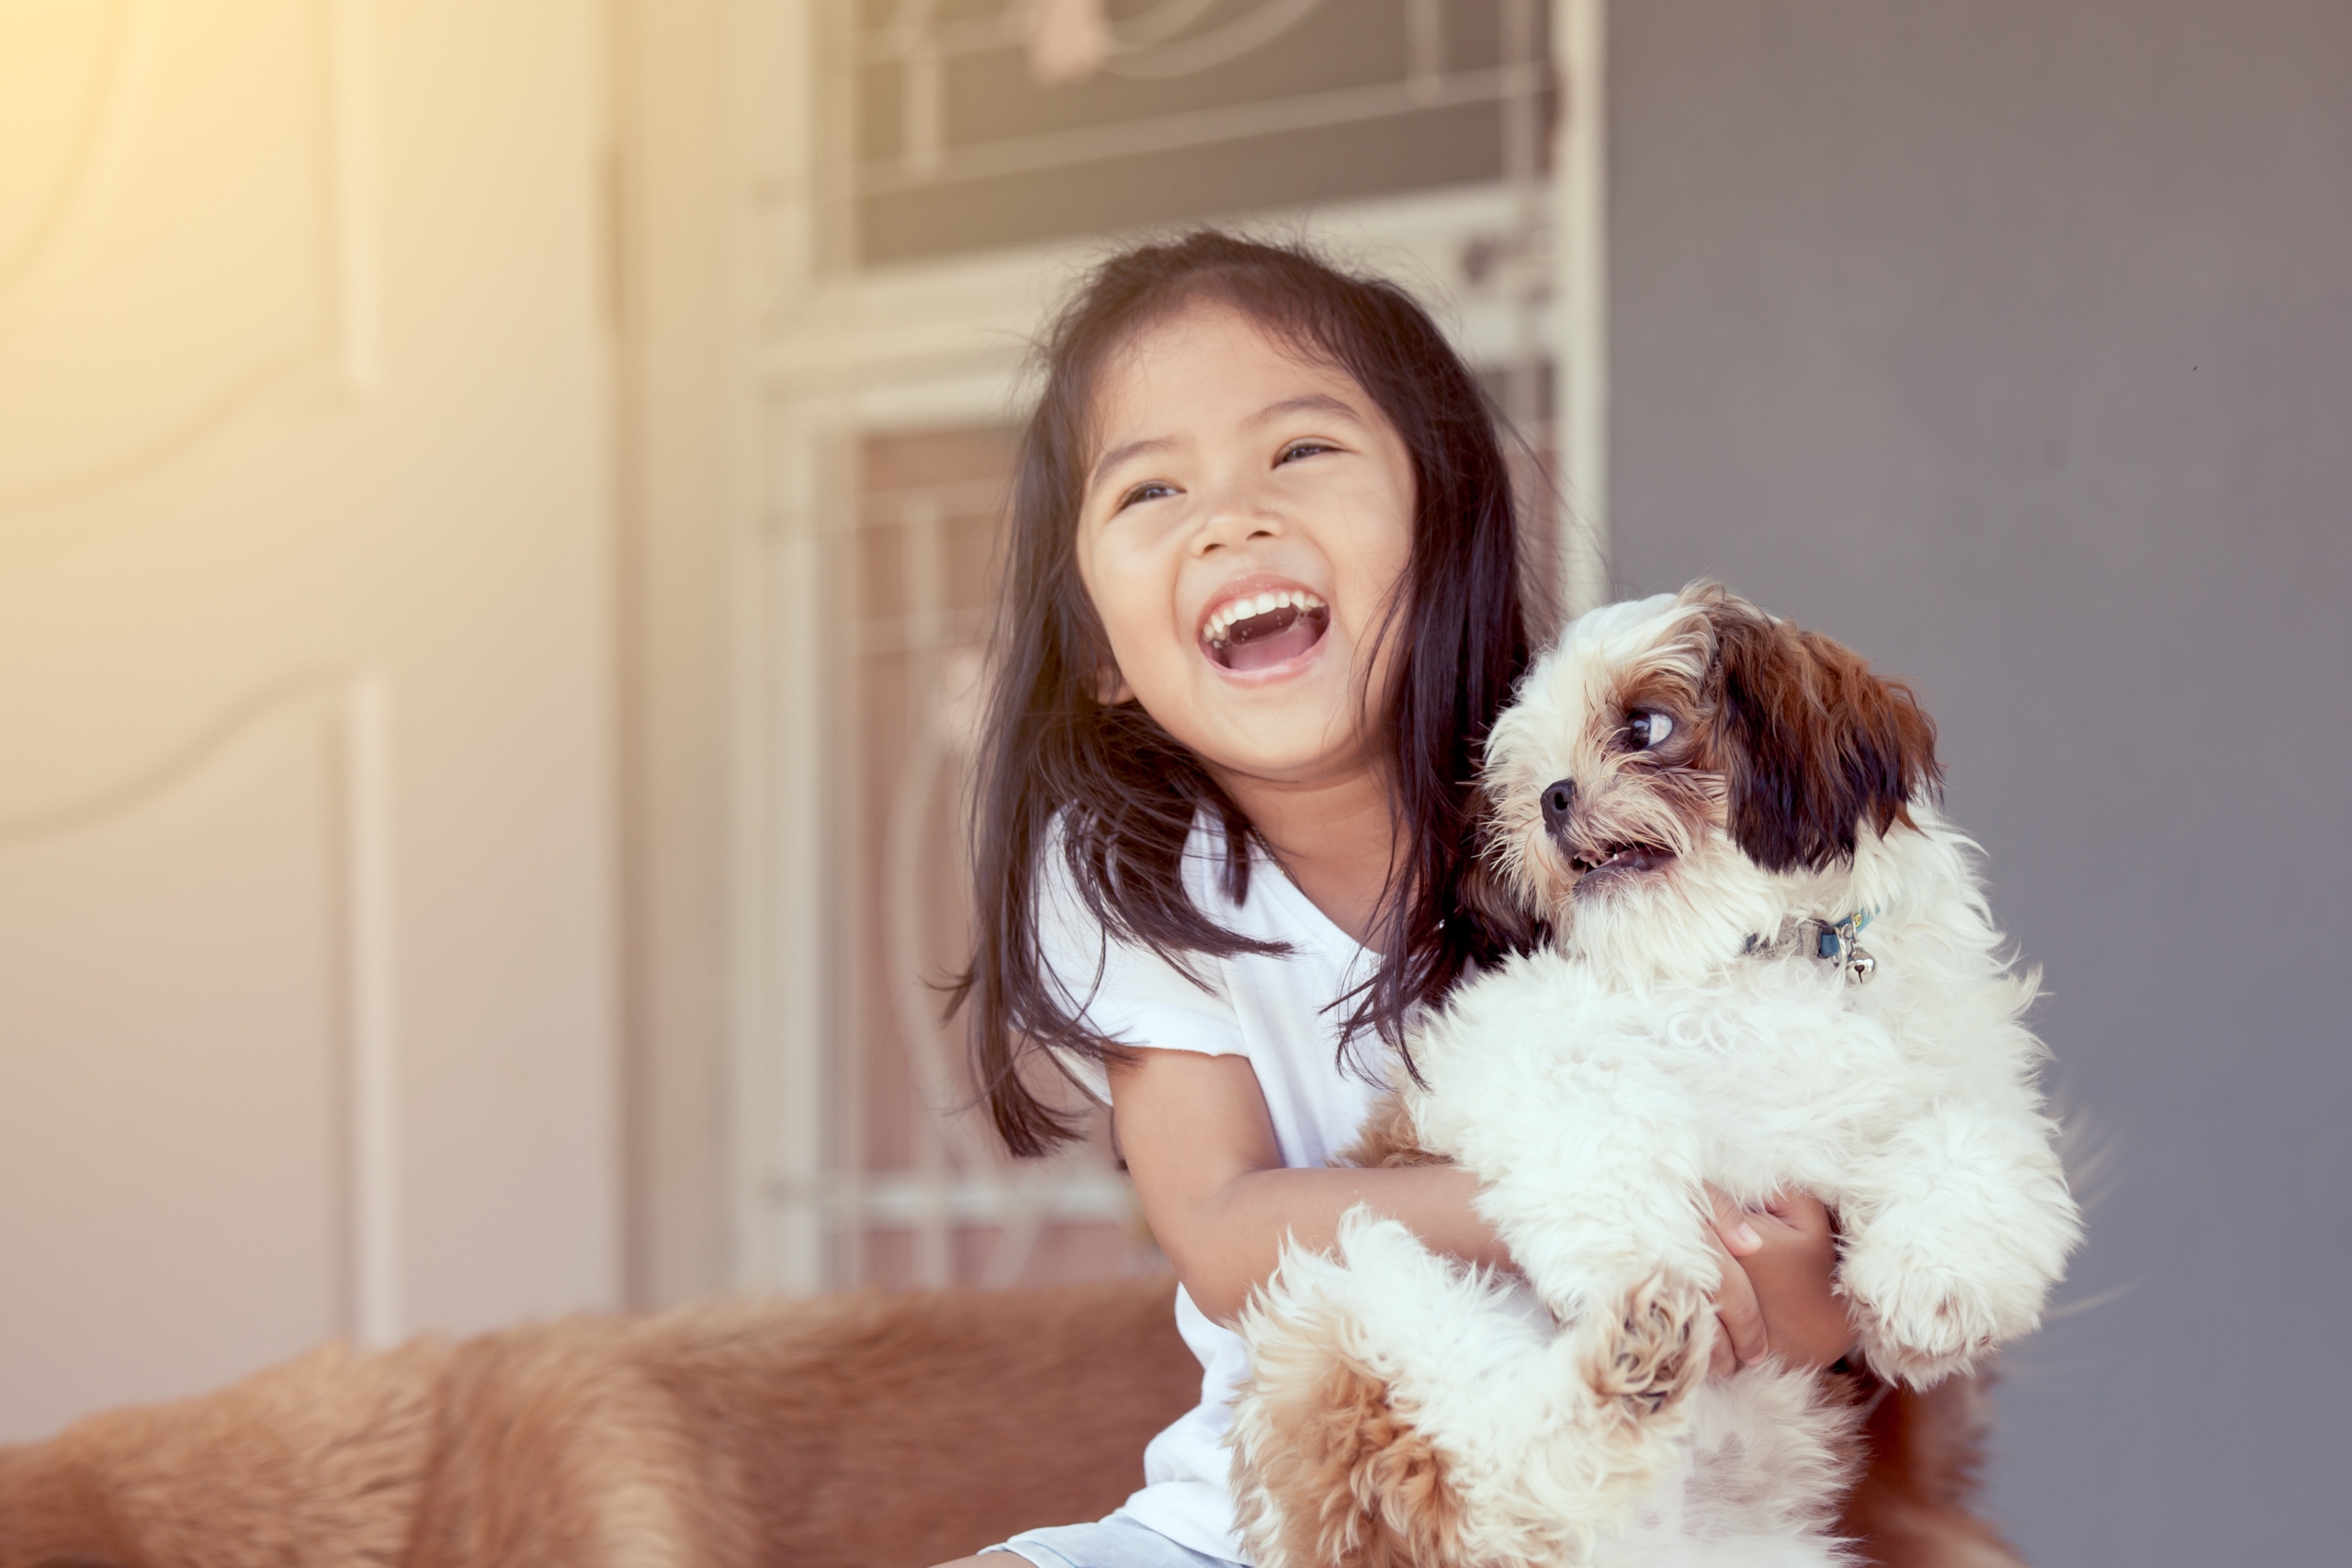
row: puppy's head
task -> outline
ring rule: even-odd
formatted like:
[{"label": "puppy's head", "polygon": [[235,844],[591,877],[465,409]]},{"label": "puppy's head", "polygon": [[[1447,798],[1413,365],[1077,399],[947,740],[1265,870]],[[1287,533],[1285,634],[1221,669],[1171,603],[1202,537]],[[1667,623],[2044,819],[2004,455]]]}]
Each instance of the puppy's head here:
[{"label": "puppy's head", "polygon": [[1637,968],[1676,967],[1675,958],[1713,959],[1745,931],[1775,930],[1784,913],[1845,914],[1795,906],[1834,896],[1862,840],[1904,825],[1940,784],[1933,726],[1905,685],[1872,675],[1860,659],[1832,640],[1776,620],[1715,585],[1700,583],[1679,593],[1604,607],[1579,619],[1533,669],[1489,738],[1483,784],[1490,806],[1488,855],[1499,887],[1581,952],[1615,948]]}]

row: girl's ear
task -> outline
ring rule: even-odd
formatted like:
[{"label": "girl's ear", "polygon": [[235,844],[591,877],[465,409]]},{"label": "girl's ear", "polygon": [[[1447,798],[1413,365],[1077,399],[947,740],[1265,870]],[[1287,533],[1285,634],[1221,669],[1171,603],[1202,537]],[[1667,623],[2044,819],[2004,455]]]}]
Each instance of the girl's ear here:
[{"label": "girl's ear", "polygon": [[1897,821],[1910,825],[1909,803],[1940,788],[1941,768],[1935,752],[1935,728],[1905,683],[1876,677],[1856,654],[1826,637],[1794,628],[1725,593],[1706,607],[1714,635],[1721,767],[1728,781],[1730,827],[1736,841],[1750,858],[1770,871],[1822,870],[1851,861],[1863,820],[1883,835]]},{"label": "girl's ear", "polygon": [[1089,689],[1095,701],[1106,708],[1134,700],[1134,691],[1121,671],[1099,626],[1089,625],[1083,633],[1072,639],[1083,652],[1078,666],[1081,671],[1091,659],[1091,672]]}]

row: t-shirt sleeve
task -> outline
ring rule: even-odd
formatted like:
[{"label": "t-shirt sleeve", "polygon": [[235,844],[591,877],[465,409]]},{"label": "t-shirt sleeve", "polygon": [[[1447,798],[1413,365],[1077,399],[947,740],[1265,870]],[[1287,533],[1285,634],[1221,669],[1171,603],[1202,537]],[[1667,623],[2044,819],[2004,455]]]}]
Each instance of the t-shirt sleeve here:
[{"label": "t-shirt sleeve", "polygon": [[[1071,1014],[1111,1041],[1132,1047],[1184,1050],[1207,1055],[1249,1055],[1235,1008],[1226,989],[1221,964],[1204,954],[1193,965],[1205,987],[1148,947],[1107,937],[1072,883],[1058,849],[1048,851],[1040,878],[1037,930],[1044,969]],[[1098,1100],[1108,1103],[1107,1079],[1099,1064],[1062,1055],[1061,1065]]]}]

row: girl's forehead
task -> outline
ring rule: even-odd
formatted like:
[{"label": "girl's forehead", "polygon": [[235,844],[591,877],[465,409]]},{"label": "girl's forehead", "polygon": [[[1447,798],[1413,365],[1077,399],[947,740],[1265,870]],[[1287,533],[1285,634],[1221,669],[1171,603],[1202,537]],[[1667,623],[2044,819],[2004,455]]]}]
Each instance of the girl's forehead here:
[{"label": "girl's forehead", "polygon": [[1256,411],[1249,402],[1287,383],[1335,394],[1370,419],[1383,420],[1382,412],[1349,370],[1316,346],[1229,303],[1213,299],[1192,300],[1143,324],[1105,355],[1091,388],[1091,444],[1098,451],[1117,426],[1180,419],[1193,413],[1246,415]]},{"label": "girl's forehead", "polygon": [[1103,369],[1109,373],[1132,375],[1136,369],[1172,359],[1196,355],[1221,356],[1239,353],[1259,365],[1289,367],[1314,375],[1352,378],[1329,354],[1291,328],[1266,321],[1232,302],[1212,297],[1192,299],[1139,322],[1108,356]]}]

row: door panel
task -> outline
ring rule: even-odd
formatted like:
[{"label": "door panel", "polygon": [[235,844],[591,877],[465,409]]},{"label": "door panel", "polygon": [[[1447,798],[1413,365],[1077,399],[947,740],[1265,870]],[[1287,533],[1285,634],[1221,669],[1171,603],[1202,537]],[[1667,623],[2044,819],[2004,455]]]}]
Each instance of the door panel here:
[{"label": "door panel", "polygon": [[9,1195],[8,1267],[0,1287],[11,1353],[4,1397],[10,1425],[38,1431],[88,1406],[231,1376],[292,1346],[343,1332],[353,1318],[352,1185],[340,935],[354,879],[340,856],[341,779],[330,716],[309,702],[271,705],[122,792],[17,830],[0,849],[0,1191]]},{"label": "door panel", "polygon": [[554,0],[494,7],[358,0],[0,0],[0,1439],[37,1434],[79,1410],[199,1388],[335,1334],[379,1343],[424,1327],[469,1331],[521,1314],[610,1303],[616,1273],[606,435],[596,211],[601,132],[596,6]]},{"label": "door panel", "polygon": [[0,14],[15,36],[0,56],[0,101],[18,103],[20,141],[0,139],[0,182],[9,189],[0,219],[0,422],[11,434],[0,455],[0,496],[18,502],[65,500],[168,458],[256,398],[356,367],[348,213],[364,197],[350,141],[356,6],[327,0],[125,0],[81,8],[17,0]]}]

